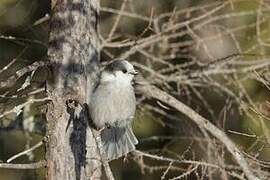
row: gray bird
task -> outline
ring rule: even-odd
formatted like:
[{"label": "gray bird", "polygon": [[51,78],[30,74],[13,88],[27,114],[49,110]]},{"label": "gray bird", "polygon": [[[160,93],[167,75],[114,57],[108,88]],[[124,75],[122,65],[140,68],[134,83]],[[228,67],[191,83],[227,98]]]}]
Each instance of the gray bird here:
[{"label": "gray bird", "polygon": [[103,157],[105,157],[107,161],[112,161],[110,160],[116,159],[134,150],[135,150],[135,146],[138,142],[138,141],[134,134],[131,126],[135,113],[136,106],[136,102],[134,90],[132,85],[132,81],[134,77],[137,73],[134,68],[132,64],[127,61],[123,60],[116,60],[105,67],[101,74],[99,83],[93,93],[91,98],[91,102],[89,105],[89,109],[92,120],[97,128],[101,129],[101,139],[103,147]]}]

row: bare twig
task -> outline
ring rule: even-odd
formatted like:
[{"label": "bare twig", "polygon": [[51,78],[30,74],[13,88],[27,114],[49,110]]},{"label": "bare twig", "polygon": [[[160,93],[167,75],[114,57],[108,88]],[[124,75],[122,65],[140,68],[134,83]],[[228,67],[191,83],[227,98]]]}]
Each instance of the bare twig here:
[{"label": "bare twig", "polygon": [[237,162],[241,167],[246,176],[249,180],[253,180],[258,179],[253,173],[251,170],[249,165],[241,152],[232,141],[228,138],[226,134],[215,126],[209,121],[200,115],[192,109],[176,99],[167,93],[161,90],[154,86],[152,86],[144,82],[142,86],[139,86],[139,90],[145,95],[148,97],[157,99],[167,104],[176,109],[180,112],[184,114],[192,120],[200,127],[203,129],[205,129],[224,144],[229,152],[230,152]]},{"label": "bare twig", "polygon": [[181,160],[169,158],[156,155],[136,150],[136,151],[132,152],[140,156],[142,156],[157,160],[168,162],[179,163],[193,164],[197,164],[205,166],[207,166],[215,168],[220,168],[220,167],[214,164],[212,164],[204,162],[188,160]]},{"label": "bare twig", "polygon": [[123,9],[125,9],[127,0],[124,0],[122,4],[120,10],[120,14],[119,12],[116,18],[116,20],[115,20],[110,32],[106,41],[110,41],[114,34],[120,21],[122,14],[121,12],[125,10]]},{"label": "bare twig", "polygon": [[34,163],[24,164],[18,164],[4,163],[0,163],[0,168],[11,169],[37,169],[46,167],[46,163],[47,164],[45,160],[42,160]]},{"label": "bare twig", "polygon": [[13,156],[8,159],[7,162],[8,163],[9,163],[14,160],[26,154],[28,154],[28,153],[33,151],[39,147],[42,146],[43,142],[44,141],[40,141],[40,142],[36,144],[30,148]]},{"label": "bare twig", "polygon": [[198,165],[188,170],[184,173],[179,176],[174,177],[168,180],[177,180],[187,177],[189,175],[198,168]]},{"label": "bare twig", "polygon": [[47,97],[40,99],[30,99],[27,101],[21,104],[16,106],[12,109],[4,112],[1,114],[0,113],[0,118],[1,118],[10,114],[14,113],[19,114],[17,113],[21,112],[21,109],[26,106],[31,104],[41,102],[45,102],[51,99]]}]

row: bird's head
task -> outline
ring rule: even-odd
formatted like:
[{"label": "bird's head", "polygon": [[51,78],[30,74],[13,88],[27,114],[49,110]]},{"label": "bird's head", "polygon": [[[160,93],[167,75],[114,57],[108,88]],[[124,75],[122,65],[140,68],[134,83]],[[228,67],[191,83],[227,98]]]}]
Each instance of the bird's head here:
[{"label": "bird's head", "polygon": [[133,80],[134,76],[138,74],[139,73],[135,70],[133,65],[132,64],[125,60],[116,60],[106,66],[102,74],[101,80],[104,81],[111,81],[116,80],[126,82],[130,82]]}]

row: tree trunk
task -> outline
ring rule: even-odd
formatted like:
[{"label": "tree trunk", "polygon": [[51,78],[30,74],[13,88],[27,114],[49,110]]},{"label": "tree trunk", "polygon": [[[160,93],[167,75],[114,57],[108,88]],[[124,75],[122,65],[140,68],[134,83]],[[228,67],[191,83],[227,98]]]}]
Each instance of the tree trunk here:
[{"label": "tree trunk", "polygon": [[64,180],[75,179],[101,179],[101,163],[98,149],[92,131],[89,127],[86,104],[90,101],[89,97],[96,82],[99,71],[99,59],[97,23],[99,4],[99,0],[87,0],[83,1],[77,0],[64,0],[57,1],[53,11],[51,24],[50,43],[48,53],[52,68],[52,72],[53,82],[48,83],[48,95],[52,101],[48,106],[47,113],[47,150],[46,155],[48,171],[47,178],[51,180],[58,179]]}]

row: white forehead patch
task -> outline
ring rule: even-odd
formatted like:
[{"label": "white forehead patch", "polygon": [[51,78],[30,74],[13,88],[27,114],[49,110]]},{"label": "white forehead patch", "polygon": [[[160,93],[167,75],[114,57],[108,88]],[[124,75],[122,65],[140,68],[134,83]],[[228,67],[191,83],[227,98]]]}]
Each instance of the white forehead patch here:
[{"label": "white forehead patch", "polygon": [[132,64],[125,60],[123,61],[125,66],[127,70],[127,71],[132,72],[130,71],[134,71],[134,68]]}]

